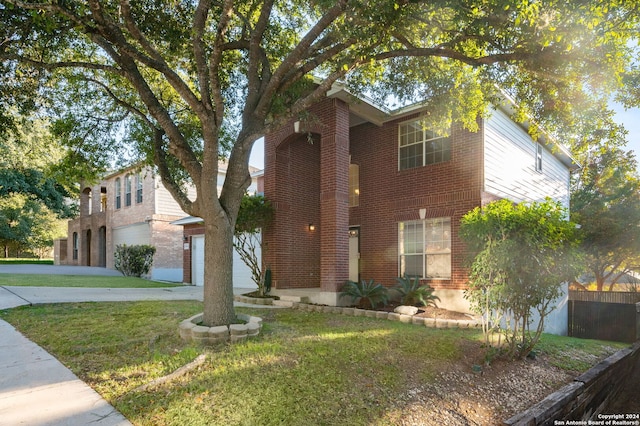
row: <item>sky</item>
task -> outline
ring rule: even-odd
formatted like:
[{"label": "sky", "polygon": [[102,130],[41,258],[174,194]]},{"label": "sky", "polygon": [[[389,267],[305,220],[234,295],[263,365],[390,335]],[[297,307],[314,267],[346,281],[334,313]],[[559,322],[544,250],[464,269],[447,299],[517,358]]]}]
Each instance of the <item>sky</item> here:
[{"label": "sky", "polygon": [[[628,131],[627,139],[628,139],[627,149],[635,152],[637,158],[640,162],[640,109],[636,108],[625,110],[620,104],[612,104],[612,107],[616,113],[615,117],[616,121],[624,125],[624,126]],[[254,144],[250,159],[250,165],[261,169],[264,168],[264,144],[262,138]]]},{"label": "sky", "polygon": [[623,124],[628,131],[627,140],[628,140],[627,149],[635,152],[636,159],[640,160],[640,109],[636,108],[625,110],[621,105],[613,105],[613,108],[616,113],[615,120],[619,123]]}]

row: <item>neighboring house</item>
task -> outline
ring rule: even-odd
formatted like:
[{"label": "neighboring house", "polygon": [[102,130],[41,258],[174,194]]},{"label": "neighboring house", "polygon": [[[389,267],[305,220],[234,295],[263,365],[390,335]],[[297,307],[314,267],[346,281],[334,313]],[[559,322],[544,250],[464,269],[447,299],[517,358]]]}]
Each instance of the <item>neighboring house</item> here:
[{"label": "neighboring house", "polygon": [[[189,216],[171,223],[175,225],[180,225],[184,227],[183,240],[183,255],[182,264],[184,264],[182,282],[189,283],[201,287],[204,283],[204,247],[205,241],[204,230],[204,226],[201,218]],[[233,266],[233,278],[234,286],[245,288],[253,288],[257,286],[252,280],[251,271],[242,260],[237,252],[234,249]],[[263,193],[264,174],[262,170],[249,166],[252,179],[252,183],[246,191],[250,194],[259,194]],[[226,173],[226,166],[219,166],[218,187],[218,191],[220,191],[224,182],[224,176]],[[259,262],[261,259],[261,253],[259,249],[256,254]]]},{"label": "neighboring house", "polygon": [[423,128],[419,120],[427,112],[420,105],[387,112],[362,99],[356,99],[341,88],[336,88],[311,109],[305,122],[293,122],[265,137],[265,196],[275,208],[274,224],[265,232],[264,239],[269,248],[262,263],[271,267],[274,293],[286,289],[313,289],[314,302],[335,305],[339,303],[338,294],[346,280],[374,280],[390,287],[402,275],[420,275],[424,283],[434,287],[443,307],[467,312],[469,305],[463,297],[468,272],[463,266],[464,246],[458,237],[459,221],[471,209],[502,197],[517,201],[542,201],[548,196],[569,206],[569,174],[576,165],[566,150],[545,140],[533,141],[524,127],[513,122],[505,108],[496,108],[488,118],[479,120],[479,131],[470,132],[455,124],[447,137]]},{"label": "neighboring house", "polygon": [[[153,174],[150,168],[139,169],[136,166],[107,175],[98,185],[85,186],[81,192],[80,205],[80,214],[76,219],[69,221],[67,238],[55,241],[55,264],[70,265],[99,266],[114,269],[114,254],[117,245],[123,244],[132,245],[149,244],[156,247],[152,268],[149,275],[151,279],[176,282],[183,282],[183,260],[185,251],[189,251],[184,238],[182,226],[172,223],[185,217],[186,213],[182,210],[162,183],[160,177]],[[219,180],[223,179],[227,167],[221,162]]]}]

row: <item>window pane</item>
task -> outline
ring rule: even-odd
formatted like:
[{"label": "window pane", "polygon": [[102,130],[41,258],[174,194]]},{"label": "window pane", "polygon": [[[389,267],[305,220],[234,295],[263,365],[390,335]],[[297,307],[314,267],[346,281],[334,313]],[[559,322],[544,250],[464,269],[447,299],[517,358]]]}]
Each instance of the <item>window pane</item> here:
[{"label": "window pane", "polygon": [[436,255],[426,254],[426,264],[425,268],[427,272],[426,275],[427,278],[451,278],[451,258],[450,254],[440,254]]},{"label": "window pane", "polygon": [[427,142],[425,147],[426,155],[425,164],[432,164],[450,160],[451,156],[451,141],[450,137],[439,137],[428,142]]},{"label": "window pane", "polygon": [[360,192],[359,185],[359,165],[355,164],[351,164],[349,167],[349,207],[355,207],[359,205],[359,196]]},{"label": "window pane", "polygon": [[418,144],[416,145],[409,145],[409,146],[400,148],[400,170],[411,168],[423,166],[422,144]]},{"label": "window pane", "polygon": [[408,255],[404,256],[401,256],[400,262],[400,275],[415,276],[423,277],[423,271],[422,267],[423,257],[422,255]]},{"label": "window pane", "polygon": [[430,219],[425,221],[425,250],[426,254],[425,261],[426,276],[429,278],[451,278],[451,222],[450,218],[438,218],[436,219]]},{"label": "window pane", "polygon": [[401,222],[400,225],[399,239],[400,243],[400,254],[422,254],[422,249],[424,246],[423,239],[422,222]]}]

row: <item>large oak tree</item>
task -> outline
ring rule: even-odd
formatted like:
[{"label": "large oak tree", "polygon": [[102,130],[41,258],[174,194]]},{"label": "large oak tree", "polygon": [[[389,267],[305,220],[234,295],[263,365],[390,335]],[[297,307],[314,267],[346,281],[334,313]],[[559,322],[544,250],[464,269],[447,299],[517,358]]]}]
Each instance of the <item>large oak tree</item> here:
[{"label": "large oak tree", "polygon": [[[56,129],[89,156],[96,145],[105,153],[115,139],[128,142],[134,156],[154,163],[165,185],[186,212],[204,219],[207,244],[205,254],[204,322],[208,325],[227,324],[234,318],[232,287],[232,238],[238,210],[249,181],[248,160],[252,146],[260,136],[300,116],[338,81],[382,101],[403,102],[420,100],[430,107],[432,121],[445,127],[450,120],[457,120],[473,130],[478,115],[484,113],[489,102],[497,102],[498,86],[507,91],[522,107],[521,112],[542,121],[548,116],[558,122],[571,117],[574,107],[588,96],[615,90],[633,52],[627,42],[635,33],[638,17],[636,1],[622,1],[398,0],[327,0],[115,1],[34,1],[0,0],[0,59],[7,79],[44,82],[40,93],[60,120]],[[229,163],[223,189],[217,192],[218,157],[227,155]],[[197,198],[188,199],[184,183],[191,182],[197,190]]]}]

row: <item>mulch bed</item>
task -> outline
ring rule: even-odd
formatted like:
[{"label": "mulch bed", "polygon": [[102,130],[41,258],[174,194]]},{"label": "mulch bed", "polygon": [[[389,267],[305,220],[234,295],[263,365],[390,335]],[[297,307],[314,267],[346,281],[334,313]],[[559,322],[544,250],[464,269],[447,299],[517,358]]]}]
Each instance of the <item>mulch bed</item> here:
[{"label": "mulch bed", "polygon": [[[462,320],[468,320],[473,318],[467,314],[455,311],[448,310],[443,308],[418,306],[418,313],[414,316],[420,317],[441,319]],[[400,306],[400,302],[391,302],[385,306],[377,307],[376,310],[380,311],[393,312],[396,307]]]}]

